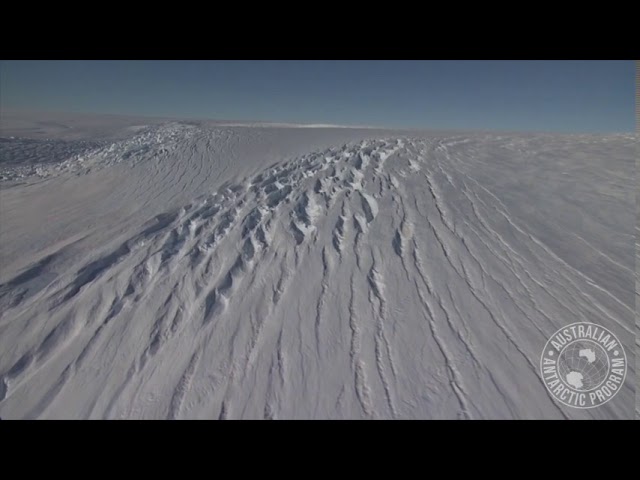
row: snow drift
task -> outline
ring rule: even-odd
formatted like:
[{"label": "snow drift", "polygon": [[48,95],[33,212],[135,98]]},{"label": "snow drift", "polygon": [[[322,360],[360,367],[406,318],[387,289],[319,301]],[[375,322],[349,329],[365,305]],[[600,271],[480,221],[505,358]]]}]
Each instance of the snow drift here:
[{"label": "snow drift", "polygon": [[[70,138],[55,131],[54,139],[5,120],[0,145],[0,414],[1,418],[223,418],[453,418],[630,418],[634,417],[636,329],[634,311],[635,137],[631,135],[462,135],[356,129],[225,126],[210,122],[112,120],[108,137],[97,120]],[[542,382],[538,364],[546,340],[560,327],[578,321],[593,321],[613,331],[623,343],[630,363],[626,382],[613,400],[594,410],[573,410],[553,401]]]}]

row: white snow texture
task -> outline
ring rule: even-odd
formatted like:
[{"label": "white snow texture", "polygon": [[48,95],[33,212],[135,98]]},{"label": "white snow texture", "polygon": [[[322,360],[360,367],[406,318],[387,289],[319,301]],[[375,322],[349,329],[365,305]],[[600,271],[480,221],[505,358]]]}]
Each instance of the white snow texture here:
[{"label": "white snow texture", "polygon": [[[13,419],[634,419],[636,373],[635,260],[640,251],[635,239],[637,136],[418,132],[320,126],[252,125],[114,117],[25,115],[5,113],[0,134],[0,418]],[[562,326],[581,321],[595,322],[613,331],[624,345],[629,364],[626,382],[611,402],[585,411],[563,406],[547,392],[539,371],[540,354],[549,336]]]}]

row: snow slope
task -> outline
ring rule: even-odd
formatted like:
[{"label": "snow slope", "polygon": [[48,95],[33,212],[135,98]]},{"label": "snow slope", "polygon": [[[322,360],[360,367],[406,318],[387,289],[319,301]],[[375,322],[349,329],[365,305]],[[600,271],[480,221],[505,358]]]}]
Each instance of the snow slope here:
[{"label": "snow slope", "polygon": [[[211,122],[121,120],[108,136],[97,120],[72,138],[61,135],[63,118],[52,135],[30,135],[27,119],[21,124],[3,122],[0,155],[0,418],[276,418],[634,418],[636,328],[634,321],[635,136],[466,134],[462,135],[356,129],[225,126]],[[574,410],[551,399],[539,375],[540,352],[549,336],[561,326],[587,320],[612,329],[623,343],[630,363],[626,382],[616,398],[595,410]]]}]

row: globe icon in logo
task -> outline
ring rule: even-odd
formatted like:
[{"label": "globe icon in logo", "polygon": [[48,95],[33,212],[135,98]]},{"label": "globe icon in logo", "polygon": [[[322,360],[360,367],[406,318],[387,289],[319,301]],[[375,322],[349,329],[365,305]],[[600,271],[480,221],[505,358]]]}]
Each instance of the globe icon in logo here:
[{"label": "globe icon in logo", "polygon": [[598,388],[606,379],[609,371],[609,358],[603,347],[594,342],[589,340],[576,340],[565,347],[560,353],[558,360],[558,375],[566,385],[576,391],[585,392]]}]

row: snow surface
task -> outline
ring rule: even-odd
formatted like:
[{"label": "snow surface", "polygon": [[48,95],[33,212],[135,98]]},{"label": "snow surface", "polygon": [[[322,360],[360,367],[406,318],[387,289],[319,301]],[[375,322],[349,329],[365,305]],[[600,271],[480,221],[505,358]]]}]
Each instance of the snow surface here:
[{"label": "snow surface", "polygon": [[[441,134],[353,128],[225,125],[217,122],[105,117],[3,115],[0,144],[0,416],[4,419],[47,418],[235,419],[240,418],[462,418],[633,418],[635,409],[635,260],[640,250],[634,239],[636,135]],[[615,399],[594,410],[575,410],[553,401],[541,380],[538,364],[545,342],[560,326],[587,320],[610,328],[624,344],[629,364],[627,380]]]}]

